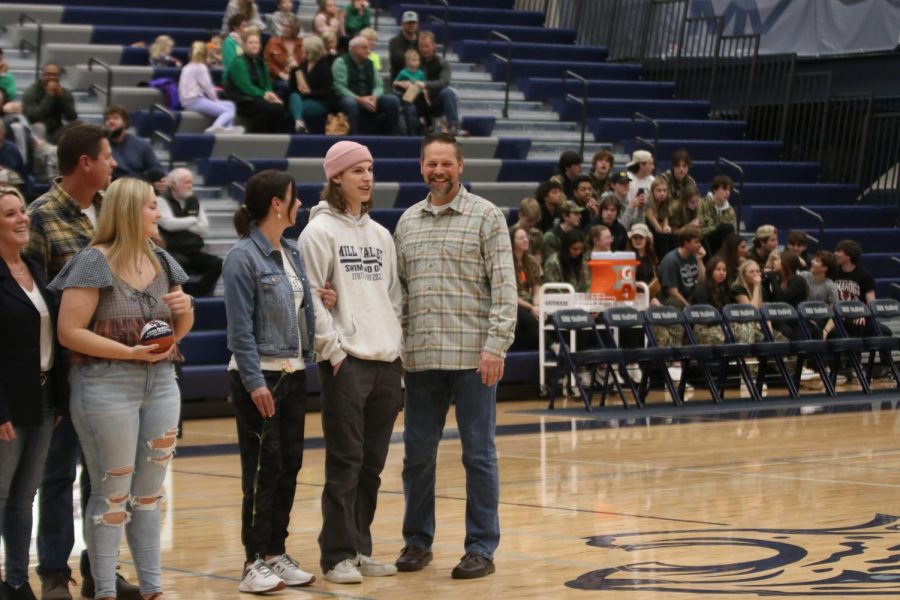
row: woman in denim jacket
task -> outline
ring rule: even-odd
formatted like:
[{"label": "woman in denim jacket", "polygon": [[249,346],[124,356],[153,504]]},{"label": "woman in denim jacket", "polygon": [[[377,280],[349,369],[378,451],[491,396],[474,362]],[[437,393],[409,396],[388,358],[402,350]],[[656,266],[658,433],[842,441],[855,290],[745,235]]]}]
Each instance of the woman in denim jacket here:
[{"label": "woman in denim jacket", "polygon": [[[294,179],[286,173],[269,169],[256,174],[247,183],[244,202],[234,215],[234,227],[241,238],[227,254],[223,267],[229,348],[232,353],[229,369],[231,394],[235,406],[242,472],[242,540],[247,558],[239,591],[258,593],[311,584],[316,579],[286,553],[285,544],[298,475],[302,462],[306,402],[304,362],[313,358],[314,312],[309,285],[296,243],[283,237],[284,230],[295,224],[300,201],[296,196]],[[320,290],[326,303],[334,305],[335,292]]]}]

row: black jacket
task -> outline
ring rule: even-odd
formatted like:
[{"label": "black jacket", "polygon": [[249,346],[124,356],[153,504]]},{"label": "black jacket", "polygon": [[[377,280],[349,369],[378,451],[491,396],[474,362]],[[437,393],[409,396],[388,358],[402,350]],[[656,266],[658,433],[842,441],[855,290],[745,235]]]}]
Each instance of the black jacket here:
[{"label": "black jacket", "polygon": [[[0,260],[0,313],[2,320],[0,339],[0,424],[11,420],[14,426],[39,426],[42,422],[40,371],[40,316],[34,305],[12,275],[5,261]],[[57,339],[56,330],[58,311],[57,297],[46,289],[47,283],[37,264],[28,258],[23,258],[50,311],[54,343],[54,364],[50,375],[54,391],[54,399],[58,414],[66,413],[68,393],[66,360]]]}]

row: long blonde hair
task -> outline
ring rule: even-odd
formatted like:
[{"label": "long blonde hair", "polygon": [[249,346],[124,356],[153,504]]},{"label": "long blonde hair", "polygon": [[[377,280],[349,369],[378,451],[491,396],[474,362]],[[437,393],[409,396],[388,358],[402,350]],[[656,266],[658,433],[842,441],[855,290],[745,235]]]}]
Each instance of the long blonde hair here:
[{"label": "long blonde hair", "polygon": [[206,64],[208,56],[208,49],[206,43],[202,41],[194,41],[191,46],[190,58],[191,62]]},{"label": "long blonde hair", "polygon": [[762,304],[762,285],[754,282],[748,277],[746,273],[748,268],[755,266],[759,267],[758,263],[749,259],[742,262],[738,267],[737,282],[748,291],[750,303],[758,309]]},{"label": "long blonde hair", "polygon": [[98,219],[97,230],[91,246],[108,246],[107,259],[113,271],[121,270],[129,266],[139,267],[141,255],[146,256],[158,274],[161,269],[161,265],[154,252],[152,242],[144,237],[143,228],[142,210],[154,195],[152,186],[147,182],[131,177],[124,177],[113,182],[106,191]]},{"label": "long blonde hair", "polygon": [[168,55],[174,47],[175,43],[173,38],[167,35],[159,35],[154,41],[149,50],[149,54],[151,58],[156,58],[160,56]]}]

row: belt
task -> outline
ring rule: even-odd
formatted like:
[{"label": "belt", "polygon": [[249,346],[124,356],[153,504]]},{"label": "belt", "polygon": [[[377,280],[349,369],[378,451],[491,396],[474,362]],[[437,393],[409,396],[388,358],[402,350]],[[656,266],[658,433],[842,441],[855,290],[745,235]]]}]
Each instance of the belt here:
[{"label": "belt", "polygon": [[44,386],[48,384],[50,380],[48,372],[41,372],[40,375],[40,386]]}]

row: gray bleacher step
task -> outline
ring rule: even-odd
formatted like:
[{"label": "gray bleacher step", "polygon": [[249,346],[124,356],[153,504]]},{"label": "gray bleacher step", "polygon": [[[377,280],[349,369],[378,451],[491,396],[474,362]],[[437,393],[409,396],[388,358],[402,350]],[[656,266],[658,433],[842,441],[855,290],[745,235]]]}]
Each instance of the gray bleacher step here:
[{"label": "gray bleacher step", "polygon": [[[505,89],[477,88],[473,89],[464,85],[454,85],[458,93],[458,98],[461,106],[469,108],[471,103],[486,102],[501,102],[501,107],[505,97]],[[518,110],[529,109],[532,103],[526,103],[523,93],[518,91],[510,91],[509,99],[511,108],[516,107]],[[543,107],[538,103],[533,103],[536,105],[531,110],[538,110]]]},{"label": "gray bleacher step", "polygon": [[[540,160],[557,159],[563,151],[577,149],[581,138],[576,137],[574,140],[560,140],[556,142],[545,142],[533,144],[528,155],[528,159],[533,160]],[[590,161],[590,156],[601,150],[613,151],[613,145],[608,143],[602,143],[590,142],[586,140],[584,151],[585,159]]]},{"label": "gray bleacher step", "polygon": [[[459,103],[459,108],[461,112],[469,112],[473,113],[477,111],[480,114],[495,112],[499,115],[502,111],[503,105],[503,97],[501,93],[498,99],[477,99],[465,97],[461,95]],[[545,112],[550,112],[555,119],[558,120],[558,114],[547,108],[540,102],[516,101],[510,100],[509,107],[510,118],[515,118],[513,114],[520,114],[524,118],[541,119],[541,114]]]}]

